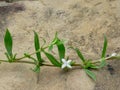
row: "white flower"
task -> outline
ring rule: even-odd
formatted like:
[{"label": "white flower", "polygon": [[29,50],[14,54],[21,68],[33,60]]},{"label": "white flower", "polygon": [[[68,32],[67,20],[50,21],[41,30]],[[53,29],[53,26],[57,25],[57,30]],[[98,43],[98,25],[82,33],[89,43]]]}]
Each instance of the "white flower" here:
[{"label": "white flower", "polygon": [[111,56],[116,56],[118,54],[116,53],[112,53]]},{"label": "white flower", "polygon": [[63,63],[61,67],[63,69],[67,67],[68,68],[72,68],[71,63],[72,60],[68,60],[62,59],[62,63]]}]

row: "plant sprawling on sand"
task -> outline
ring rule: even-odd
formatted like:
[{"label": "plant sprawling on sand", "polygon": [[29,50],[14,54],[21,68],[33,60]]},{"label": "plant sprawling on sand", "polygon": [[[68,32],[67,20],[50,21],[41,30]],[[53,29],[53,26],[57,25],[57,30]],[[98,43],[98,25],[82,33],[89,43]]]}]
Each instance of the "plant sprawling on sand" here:
[{"label": "plant sprawling on sand", "polygon": [[[46,42],[43,38],[44,43],[42,46],[40,43],[38,34],[34,31],[34,45],[35,51],[32,53],[24,53],[24,56],[19,58],[17,58],[17,54],[13,54],[12,47],[13,49],[13,41],[12,36],[8,29],[7,29],[5,34],[4,37],[4,44],[6,49],[6,53],[5,54],[7,58],[7,60],[0,60],[0,62],[18,63],[26,63],[35,65],[35,66],[32,70],[37,73],[39,73],[41,69],[42,66],[56,67],[61,68],[61,69],[66,71],[73,68],[74,67],[79,67],[85,71],[88,76],[94,80],[96,80],[96,76],[93,72],[92,70],[96,70],[102,68],[106,65],[107,62],[105,61],[109,60],[118,59],[118,60],[120,59],[120,55],[113,53],[111,56],[107,57],[106,58],[107,43],[107,39],[105,35],[104,38],[104,42],[102,51],[100,59],[96,60],[86,59],[79,49],[74,47],[69,46],[71,47],[70,48],[74,50],[82,62],[83,63],[77,63],[73,61],[75,60],[71,60],[68,58],[69,56],[66,58],[65,53],[66,53],[66,49],[64,45],[64,41],[59,38],[58,39],[58,34],[56,33],[54,38],[51,42],[50,44],[46,45]],[[53,53],[53,49],[55,45],[56,46],[58,50],[58,54],[59,58],[57,58],[53,55],[55,54],[49,53],[52,51]],[[42,56],[41,53],[43,53],[48,59],[51,63],[52,64],[49,64],[45,63],[45,61]],[[23,59],[27,58],[31,60],[32,61],[27,61],[23,60]],[[35,54],[36,54],[36,58],[32,56]],[[49,50],[46,50],[47,49]]]}]

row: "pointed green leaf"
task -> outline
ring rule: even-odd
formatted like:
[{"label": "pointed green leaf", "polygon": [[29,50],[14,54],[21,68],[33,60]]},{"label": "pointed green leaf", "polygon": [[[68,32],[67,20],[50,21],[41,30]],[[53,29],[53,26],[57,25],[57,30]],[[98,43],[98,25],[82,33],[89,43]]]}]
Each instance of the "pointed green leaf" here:
[{"label": "pointed green leaf", "polygon": [[56,44],[58,40],[57,35],[58,35],[56,31],[56,33],[54,39],[53,39],[48,48],[49,52],[50,51],[53,49],[53,45],[55,45]]},{"label": "pointed green leaf", "polygon": [[40,71],[40,66],[36,65],[37,66],[33,69],[32,70],[37,73],[41,72]]},{"label": "pointed green leaf", "polygon": [[50,45],[48,48],[49,52],[50,51],[53,49],[53,45]]},{"label": "pointed green leaf", "polygon": [[54,44],[59,45],[64,44],[64,40],[61,40],[58,38],[57,42]]},{"label": "pointed green leaf", "polygon": [[35,63],[36,64],[37,64],[37,60],[29,54],[28,53],[24,53],[24,56],[34,61]]},{"label": "pointed green leaf", "polygon": [[40,47],[42,47],[46,44],[46,40],[43,38],[42,37],[43,43],[44,44]]},{"label": "pointed green leaf", "polygon": [[63,44],[59,45],[57,45],[59,54],[60,62],[62,59],[63,57],[64,59],[65,55],[65,48]]},{"label": "pointed green leaf", "polygon": [[84,64],[84,68],[87,69],[98,69],[100,67],[96,66],[93,62],[92,64],[92,60],[86,60]]},{"label": "pointed green leaf", "polygon": [[4,37],[4,41],[5,47],[7,51],[7,52],[12,59],[13,54],[12,53],[12,43],[13,45],[12,37],[8,29],[7,29]]},{"label": "pointed green leaf", "polygon": [[41,50],[40,49],[40,46],[38,34],[34,31],[34,44],[36,52],[37,52],[36,55],[39,62],[42,63],[43,62],[41,58],[41,54],[42,53],[36,51]]},{"label": "pointed green leaf", "polygon": [[99,68],[101,68],[105,66],[106,66],[106,62],[105,58],[102,58]]},{"label": "pointed green leaf", "polygon": [[84,62],[85,62],[85,58],[84,57],[78,48],[73,49],[75,50],[80,59]]},{"label": "pointed green leaf", "polygon": [[102,51],[102,55],[101,58],[105,57],[107,48],[107,39],[105,35],[104,38],[104,43]]},{"label": "pointed green leaf", "polygon": [[95,81],[96,81],[96,75],[91,71],[87,69],[84,69],[87,75]]},{"label": "pointed green leaf", "polygon": [[90,60],[86,60],[84,63],[84,68],[87,69],[92,68],[92,66],[93,66],[91,61]]},{"label": "pointed green leaf", "polygon": [[58,37],[57,31],[53,40],[50,44],[49,47],[49,51],[51,51],[52,50],[54,45],[56,45],[58,49],[59,57],[61,62],[62,62],[61,59],[65,57],[65,47],[62,40],[61,41]]},{"label": "pointed green leaf", "polygon": [[91,65],[91,69],[98,69],[99,67],[95,65]]},{"label": "pointed green leaf", "polygon": [[53,45],[57,43],[58,39],[58,33],[56,32],[55,36],[52,42],[50,43]]},{"label": "pointed green leaf", "polygon": [[59,63],[55,57],[49,53],[48,53],[44,51],[45,54],[50,61],[54,66],[61,67],[61,63]]},{"label": "pointed green leaf", "polygon": [[[62,62],[62,58],[66,57],[65,56],[65,47],[63,43],[57,45],[59,56],[61,62]],[[60,41],[60,40],[59,39],[59,41]]]},{"label": "pointed green leaf", "polygon": [[9,53],[5,53],[6,56],[9,62],[11,62],[11,60],[8,54]]},{"label": "pointed green leaf", "polygon": [[[89,68],[94,69],[98,69],[103,67],[106,66],[106,62],[105,58],[102,58],[102,59],[99,65],[96,65],[92,63],[89,65]],[[88,69],[87,67],[86,69]]]}]

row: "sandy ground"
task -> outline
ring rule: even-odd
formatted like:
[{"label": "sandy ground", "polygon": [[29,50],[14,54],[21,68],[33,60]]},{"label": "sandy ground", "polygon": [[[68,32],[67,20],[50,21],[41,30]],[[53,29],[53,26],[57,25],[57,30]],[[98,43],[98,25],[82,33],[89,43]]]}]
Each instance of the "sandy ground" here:
[{"label": "sandy ground", "polygon": [[[107,36],[109,44],[108,46],[107,55],[109,55],[114,52],[120,53],[120,0],[41,0],[37,1],[21,1],[10,3],[0,2],[0,55],[0,59],[6,59],[4,54],[5,50],[3,43],[3,39],[4,33],[6,28],[8,28],[12,34],[14,41],[14,47],[13,49],[14,53],[18,53],[18,57],[22,56],[24,52],[34,52],[33,37],[33,30],[39,33],[39,36],[45,38],[48,43],[52,40],[56,31],[59,33],[59,37],[66,40],[66,46],[74,46],[79,48],[87,58],[96,59],[100,57],[103,43],[103,33]],[[95,82],[90,79],[85,73],[85,72],[79,69],[76,69],[66,73],[59,69],[55,68],[43,67],[39,76],[39,83],[37,84],[36,74],[31,70],[29,70],[35,66],[24,64],[10,64],[2,63],[0,66],[0,90],[120,90],[120,61],[109,61],[106,67],[98,71],[94,71],[97,76],[97,81]],[[77,57],[72,50],[67,50],[67,55],[73,60],[79,61]]]}]

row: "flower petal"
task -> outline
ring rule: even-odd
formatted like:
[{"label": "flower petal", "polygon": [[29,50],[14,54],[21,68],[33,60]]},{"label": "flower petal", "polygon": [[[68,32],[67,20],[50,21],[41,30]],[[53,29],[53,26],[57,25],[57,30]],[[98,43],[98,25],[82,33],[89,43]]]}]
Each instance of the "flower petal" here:
[{"label": "flower petal", "polygon": [[72,60],[68,60],[67,63],[68,64],[70,64]]},{"label": "flower petal", "polygon": [[68,68],[72,68],[72,66],[68,64],[67,65]]},{"label": "flower petal", "polygon": [[116,53],[112,53],[111,56],[116,56],[118,54]]},{"label": "flower petal", "polygon": [[61,62],[66,63],[66,60],[64,59],[61,60],[63,61]]},{"label": "flower petal", "polygon": [[60,68],[64,69],[66,66],[66,64],[62,64],[62,67]]}]

